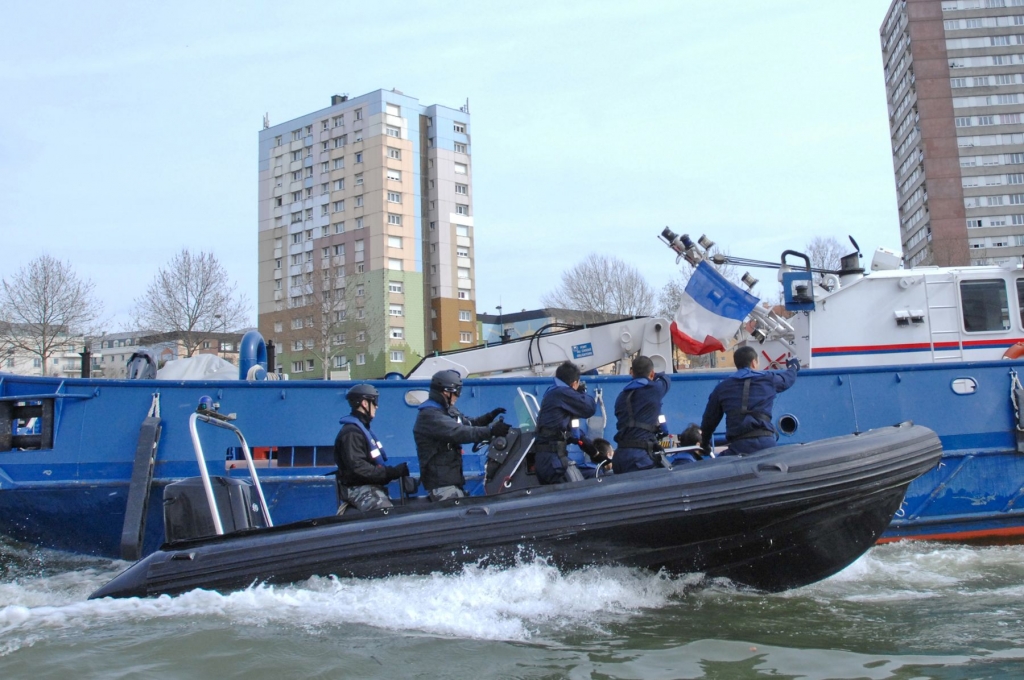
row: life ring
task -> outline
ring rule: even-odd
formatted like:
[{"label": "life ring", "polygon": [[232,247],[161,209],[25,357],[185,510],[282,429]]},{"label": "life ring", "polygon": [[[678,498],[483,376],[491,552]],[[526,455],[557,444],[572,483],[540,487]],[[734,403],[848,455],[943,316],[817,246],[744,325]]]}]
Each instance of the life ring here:
[{"label": "life ring", "polygon": [[1002,357],[1004,359],[1008,359],[1015,360],[1024,357],[1024,342],[1018,342],[1006,349]]}]

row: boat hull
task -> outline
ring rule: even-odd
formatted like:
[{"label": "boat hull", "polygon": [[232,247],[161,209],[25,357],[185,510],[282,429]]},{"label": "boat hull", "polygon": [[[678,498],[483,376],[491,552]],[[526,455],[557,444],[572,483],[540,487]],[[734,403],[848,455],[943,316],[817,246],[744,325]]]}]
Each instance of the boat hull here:
[{"label": "boat hull", "polygon": [[321,575],[372,577],[457,570],[466,564],[508,564],[525,555],[546,557],[564,569],[606,564],[722,576],[759,589],[777,591],[813,583],[844,568],[874,544],[889,523],[911,481],[938,463],[942,446],[933,432],[920,426],[906,425],[807,444],[781,447],[751,457],[710,460],[669,470],[659,469],[441,504],[423,510],[410,506],[367,517],[333,517],[209,539],[170,544],[139,562],[95,593],[93,597],[175,594],[199,587],[222,590],[242,588],[257,582],[284,583]]}]

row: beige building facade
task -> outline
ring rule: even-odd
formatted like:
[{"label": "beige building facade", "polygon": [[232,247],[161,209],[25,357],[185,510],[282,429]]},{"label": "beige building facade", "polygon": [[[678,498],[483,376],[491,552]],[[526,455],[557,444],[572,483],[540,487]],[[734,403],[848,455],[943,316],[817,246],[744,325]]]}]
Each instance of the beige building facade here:
[{"label": "beige building facade", "polygon": [[258,321],[261,333],[275,344],[278,370],[292,378],[379,378],[392,373],[406,373],[428,352],[475,342],[471,157],[468,110],[418,104],[418,100],[397,91],[379,90],[359,97],[333,96],[329,107],[259,132],[259,260]]},{"label": "beige building facade", "polygon": [[1024,0],[894,0],[880,29],[903,254],[907,266],[1021,263],[1024,252],[1024,22]]}]

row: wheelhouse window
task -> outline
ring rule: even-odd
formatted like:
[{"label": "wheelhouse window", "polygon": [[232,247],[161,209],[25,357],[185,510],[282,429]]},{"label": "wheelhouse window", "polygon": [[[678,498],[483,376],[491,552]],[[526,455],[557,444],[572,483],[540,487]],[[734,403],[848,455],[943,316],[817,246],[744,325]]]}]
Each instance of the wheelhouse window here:
[{"label": "wheelhouse window", "polygon": [[1009,318],[1008,299],[1005,283],[1001,280],[960,281],[960,290],[964,328],[966,332],[988,332],[1009,330],[1010,326]]}]

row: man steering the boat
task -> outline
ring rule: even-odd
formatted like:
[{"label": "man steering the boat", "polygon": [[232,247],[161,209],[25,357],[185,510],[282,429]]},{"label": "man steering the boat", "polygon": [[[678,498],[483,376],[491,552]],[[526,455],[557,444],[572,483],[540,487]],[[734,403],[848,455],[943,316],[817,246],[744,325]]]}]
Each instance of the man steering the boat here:
[{"label": "man steering the boat", "polygon": [[349,505],[363,512],[393,507],[386,489],[386,483],[409,475],[408,465],[403,462],[396,466],[386,466],[387,457],[379,440],[369,427],[378,407],[379,392],[370,384],[358,384],[349,389],[345,397],[351,408],[351,414],[340,419],[342,426],[335,440],[334,453],[337,466],[337,485],[339,500],[338,515],[343,514]]},{"label": "man steering the boat", "polygon": [[734,361],[737,371],[716,386],[709,397],[701,425],[702,436],[701,447],[705,454],[711,451],[714,431],[724,415],[726,419],[726,437],[729,449],[718,455],[745,455],[776,445],[776,431],[772,423],[772,411],[776,395],[788,389],[795,383],[800,366],[799,360],[794,357],[787,360],[785,370],[758,371],[758,353],[753,347],[741,347],[734,353]]},{"label": "man steering the boat", "polygon": [[477,443],[508,434],[510,426],[502,420],[495,420],[507,410],[498,408],[476,418],[471,419],[462,414],[455,405],[461,393],[462,379],[459,373],[453,370],[442,370],[432,376],[428,400],[420,405],[413,430],[420,470],[421,481],[431,500],[442,501],[465,496],[461,445],[467,443]]}]

